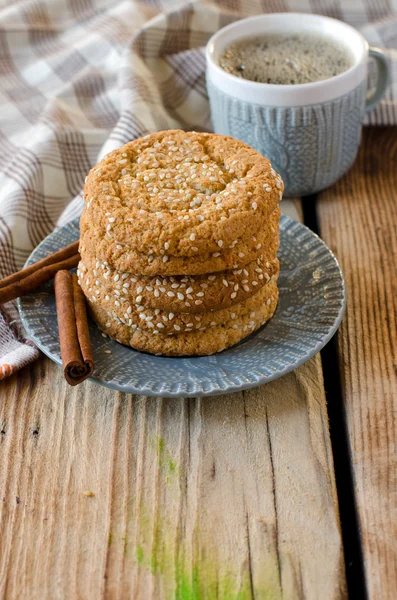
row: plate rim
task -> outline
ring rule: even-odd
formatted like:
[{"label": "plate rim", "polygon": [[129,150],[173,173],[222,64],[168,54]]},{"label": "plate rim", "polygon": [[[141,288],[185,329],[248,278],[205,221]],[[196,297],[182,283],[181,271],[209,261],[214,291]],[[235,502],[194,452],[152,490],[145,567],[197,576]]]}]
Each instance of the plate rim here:
[{"label": "plate rim", "polygon": [[[244,382],[240,384],[230,384],[225,388],[214,390],[203,390],[180,392],[165,391],[157,392],[145,386],[137,387],[133,384],[121,384],[113,380],[105,380],[93,375],[86,379],[109,389],[126,393],[156,397],[179,398],[207,397],[242,391],[256,387],[282,377],[300,367],[316,355],[332,338],[338,330],[346,309],[347,299],[346,283],[339,263],[335,255],[332,251],[319,236],[304,224],[283,213],[281,217],[291,224],[296,224],[303,228],[325,248],[335,263],[340,277],[341,287],[341,305],[337,317],[325,336],[319,341],[299,360],[289,364],[283,368],[275,371],[270,375],[264,375],[255,381]],[[62,366],[62,360],[50,352],[37,336],[30,329],[22,303],[22,298],[17,298],[17,304],[19,313],[26,337],[32,341],[46,356],[58,365]],[[26,261],[24,267],[28,266],[32,257],[50,238],[68,227],[75,227],[78,234],[79,216],[53,231],[42,240],[34,249]],[[183,357],[184,359],[199,360],[204,357]]]}]

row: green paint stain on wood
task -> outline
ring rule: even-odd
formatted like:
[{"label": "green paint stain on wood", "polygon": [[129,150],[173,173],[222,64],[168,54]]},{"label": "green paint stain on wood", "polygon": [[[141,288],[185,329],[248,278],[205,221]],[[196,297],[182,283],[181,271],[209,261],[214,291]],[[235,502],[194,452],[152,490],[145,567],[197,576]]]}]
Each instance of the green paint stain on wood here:
[{"label": "green paint stain on wood", "polygon": [[136,559],[138,563],[138,564],[142,564],[144,559],[144,554],[143,549],[142,547],[138,545],[136,551]]},{"label": "green paint stain on wood", "polygon": [[[248,563],[242,573],[239,564],[237,575],[231,561],[226,564],[216,555],[209,556],[207,552],[195,559],[192,564],[191,559],[183,559],[183,542],[176,543],[174,528],[165,516],[161,517],[150,507],[141,505],[139,513],[139,541],[136,547],[133,543],[129,548],[129,557],[135,564],[151,573],[158,581],[164,597],[168,600],[251,600],[253,596],[251,586]],[[171,493],[173,486],[180,486],[181,467],[168,450],[162,437],[153,437],[150,442],[159,470],[159,477],[170,485],[167,494]],[[256,577],[254,594],[255,600],[281,600],[282,596],[279,584],[277,565],[269,555],[269,561],[264,564],[260,574]],[[205,540],[201,539],[200,547],[204,550]]]},{"label": "green paint stain on wood", "polygon": [[200,600],[199,588],[198,581],[198,571],[196,566],[193,569],[191,581],[189,579],[186,574],[177,569],[176,574],[176,587],[174,597],[175,600]]},{"label": "green paint stain on wood", "polygon": [[158,457],[158,465],[160,470],[165,474],[166,478],[166,482],[168,483],[176,476],[180,477],[181,473],[181,470],[174,458],[166,448],[164,440],[160,437],[155,439],[152,444],[152,447],[157,451]]},{"label": "green paint stain on wood", "polygon": [[108,538],[108,548],[110,548],[113,542],[113,535],[110,531]]},{"label": "green paint stain on wood", "polygon": [[168,458],[167,461],[168,468],[171,474],[174,474],[176,470],[177,466],[175,462],[170,458]]},{"label": "green paint stain on wood", "polygon": [[[189,567],[185,568],[179,560],[175,562],[174,558],[169,557],[169,561],[163,554],[161,560],[154,556],[145,556],[142,546],[137,546],[136,553],[136,562],[148,568],[154,577],[160,574],[163,578],[163,587],[165,591],[167,600],[252,600],[252,595],[248,572],[245,581],[238,583],[232,571],[226,571],[223,575],[219,574],[220,568],[214,568],[214,563],[201,563],[200,568],[195,564],[190,571]],[[260,600],[281,600],[281,595],[278,586],[269,585],[266,591],[266,585],[261,589],[255,589],[255,599]]]}]

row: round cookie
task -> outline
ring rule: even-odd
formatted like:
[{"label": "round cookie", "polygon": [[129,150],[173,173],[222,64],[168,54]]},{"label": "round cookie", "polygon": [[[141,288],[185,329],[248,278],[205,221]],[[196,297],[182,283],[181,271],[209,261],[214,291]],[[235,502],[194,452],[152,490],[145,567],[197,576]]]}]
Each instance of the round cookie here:
[{"label": "round cookie", "polygon": [[78,266],[79,280],[87,296],[94,297],[104,307],[113,308],[115,302],[126,301],[128,305],[138,304],[144,307],[176,312],[200,313],[210,310],[217,310],[240,303],[257,292],[279,271],[278,259],[264,254],[242,268],[205,275],[187,276],[154,277],[135,275],[121,271],[112,270],[99,260],[85,252]]},{"label": "round cookie", "polygon": [[105,311],[96,305],[92,305],[92,315],[101,329],[118,342],[132,347],[138,350],[158,355],[173,356],[200,356],[213,354],[232,346],[257,329],[271,318],[276,310],[278,299],[278,289],[275,294],[269,303],[262,304],[252,318],[249,313],[230,321],[204,331],[194,331],[187,333],[181,333],[177,335],[168,335],[156,334],[146,330],[138,329],[133,330],[128,326],[114,320],[110,320],[110,326],[106,328],[109,318]]},{"label": "round cookie", "polygon": [[[113,319],[135,329],[149,330],[163,334],[176,335],[180,333],[198,330],[203,331],[251,312],[253,317],[263,304],[270,303],[271,299],[277,292],[277,276],[275,275],[264,287],[251,297],[231,307],[203,312],[199,314],[181,313],[150,308],[139,305],[120,302],[121,298],[115,302],[105,302],[95,296],[88,297],[89,306],[95,311],[95,307],[99,306],[109,317],[105,326],[109,327]],[[84,291],[84,282],[82,286]]]},{"label": "round cookie", "polygon": [[239,239],[233,241],[232,247],[224,248],[214,253],[198,255],[193,258],[180,256],[156,255],[148,255],[138,252],[127,245],[123,245],[112,238],[102,236],[101,232],[90,225],[86,215],[82,216],[80,223],[81,230],[80,253],[84,260],[85,252],[96,257],[110,268],[115,270],[146,275],[200,275],[244,267],[256,259],[265,252],[269,256],[274,256],[277,252],[279,241],[279,234],[278,227],[281,210],[277,207],[270,216],[267,222],[245,241]]},{"label": "round cookie", "polygon": [[122,245],[127,244],[138,253],[160,255],[171,257],[191,257],[202,254],[211,254],[229,246],[244,235],[253,235],[275,209],[281,199],[283,187],[281,179],[275,172],[267,159],[247,145],[230,137],[214,134],[170,130],[152,134],[131,142],[112,152],[90,171],[85,183],[85,205],[83,216],[97,232],[112,238]]}]

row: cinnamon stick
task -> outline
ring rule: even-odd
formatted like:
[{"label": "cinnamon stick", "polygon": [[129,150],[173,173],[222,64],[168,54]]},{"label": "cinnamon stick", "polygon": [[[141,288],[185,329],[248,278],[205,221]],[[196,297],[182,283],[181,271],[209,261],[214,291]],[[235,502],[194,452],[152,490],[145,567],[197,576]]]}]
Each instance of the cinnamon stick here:
[{"label": "cinnamon stick", "polygon": [[59,270],[55,276],[55,293],[62,363],[65,378],[69,384],[73,386],[79,384],[92,374],[94,368],[94,364],[88,326],[85,298],[77,282],[77,277],[66,270]]},{"label": "cinnamon stick", "polygon": [[78,254],[79,240],[69,245],[26,268],[19,271],[6,277],[0,281],[0,289],[1,289],[30,275],[43,267],[63,261],[68,258],[77,254]]},{"label": "cinnamon stick", "polygon": [[[37,289],[41,285],[53,278],[56,273],[63,269],[67,270],[77,266],[80,259],[80,254],[76,253],[62,260],[48,263],[43,265],[44,261],[52,260],[57,254],[62,256],[62,250],[60,253],[56,253],[29,267],[4,279],[0,284],[0,304],[3,304]],[[8,281],[7,285],[2,285]]]}]

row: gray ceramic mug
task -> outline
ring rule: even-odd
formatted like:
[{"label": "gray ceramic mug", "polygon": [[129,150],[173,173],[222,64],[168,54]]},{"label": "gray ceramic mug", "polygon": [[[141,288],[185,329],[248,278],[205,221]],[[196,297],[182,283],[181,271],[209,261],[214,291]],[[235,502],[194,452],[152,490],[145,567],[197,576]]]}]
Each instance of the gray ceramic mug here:
[{"label": "gray ceramic mug", "polygon": [[[269,158],[284,180],[285,196],[296,196],[312,194],[331,185],[346,172],[355,160],[360,142],[363,117],[366,110],[372,109],[382,98],[387,87],[389,70],[387,59],[381,50],[369,47],[364,37],[354,28],[338,20],[322,16],[296,13],[274,13],[243,19],[221,29],[209,40],[206,50],[207,72],[207,86],[210,100],[212,120],[215,132],[232,136],[247,143]],[[346,71],[329,79],[310,83],[294,85],[280,85],[260,83],[239,78],[226,72],[219,66],[218,61],[224,50],[234,42],[245,38],[278,33],[301,33],[306,32],[332,38],[347,47],[353,56],[353,65]],[[377,61],[378,75],[376,89],[367,96],[367,74],[368,56],[373,56]]]}]

